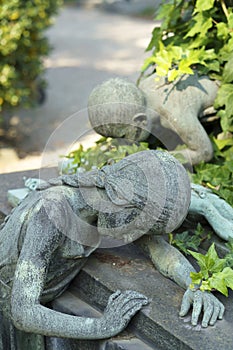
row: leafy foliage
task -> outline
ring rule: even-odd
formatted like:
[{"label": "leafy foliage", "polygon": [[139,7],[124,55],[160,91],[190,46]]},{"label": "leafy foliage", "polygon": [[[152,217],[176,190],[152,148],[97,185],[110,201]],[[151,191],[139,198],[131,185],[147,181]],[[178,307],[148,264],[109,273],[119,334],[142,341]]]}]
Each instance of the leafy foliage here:
[{"label": "leafy foliage", "polygon": [[228,296],[228,288],[233,289],[233,270],[228,266],[226,266],[226,259],[220,259],[215,249],[214,242],[210,247],[206,255],[189,250],[189,253],[196,259],[198,263],[200,268],[200,272],[191,272],[190,275],[192,282],[191,288],[194,288],[195,285],[198,285],[201,291],[212,291],[216,290],[220,292],[226,296]]},{"label": "leafy foliage", "polygon": [[219,140],[213,137],[214,153],[214,158],[211,163],[203,163],[199,164],[194,167],[195,172],[192,176],[192,180],[196,183],[209,187],[213,192],[217,194],[224,199],[231,205],[233,206],[233,138],[228,138],[221,140]]},{"label": "leafy foliage", "polygon": [[81,168],[85,170],[90,170],[94,168],[100,168],[107,164],[111,164],[112,162],[116,162],[120,160],[128,155],[141,151],[148,149],[148,144],[144,142],[128,144],[126,143],[122,144],[116,139],[102,137],[101,139],[96,142],[94,146],[89,148],[86,151],[81,144],[78,149],[69,153],[67,157],[73,159],[73,164],[72,168],[74,172]]},{"label": "leafy foliage", "polygon": [[226,266],[228,266],[232,268],[233,268],[233,239],[231,239],[225,244],[229,251],[225,256],[226,262]]},{"label": "leafy foliage", "polygon": [[210,239],[211,235],[209,232],[207,235],[199,222],[194,233],[190,230],[179,233],[174,234],[172,233],[169,234],[169,243],[175,246],[182,252],[186,255],[190,255],[189,249],[191,249],[197,252],[200,245],[204,240],[209,239]]},{"label": "leafy foliage", "polygon": [[147,52],[152,50],[152,56],[146,59],[142,68],[142,72],[147,71],[150,66],[155,67],[158,76],[167,76],[168,82],[172,81],[180,77],[184,74],[193,74],[196,69],[201,75],[208,74],[211,78],[220,80],[221,84],[215,104],[215,107],[219,109],[218,114],[221,119],[221,126],[224,131],[233,131],[233,74],[232,70],[233,56],[232,46],[233,44],[233,0],[171,0],[165,2],[159,9],[155,20],[162,20],[161,26],[154,29],[152,34],[152,38],[147,48]]},{"label": "leafy foliage", "polygon": [[220,81],[220,86],[214,107],[217,109],[217,114],[220,119],[221,128],[225,135],[223,141],[218,138],[212,138],[215,154],[214,159],[209,163],[203,163],[194,167],[195,173],[192,177],[192,181],[211,188],[216,193],[226,200],[229,204],[233,205],[233,139],[232,135],[233,129],[233,53],[232,49],[233,43],[233,0],[172,0],[164,2],[159,8],[155,19],[161,21],[161,26],[154,28],[151,40],[146,51],[152,51],[152,56],[146,59],[141,71],[145,74],[151,66],[155,69],[158,76],[166,76],[168,81],[173,81],[185,74],[192,74],[196,71],[201,75],[207,75],[211,78],[216,79]]},{"label": "leafy foliage", "polygon": [[43,58],[48,54],[49,48],[48,41],[44,34],[44,30],[51,24],[51,16],[55,14],[62,0],[35,0],[31,1],[15,0],[2,0],[0,10],[0,19],[1,23],[0,32],[0,101],[0,110],[15,106],[22,105],[26,106],[30,105],[37,100],[38,86],[43,84],[43,81],[39,82],[38,79],[43,72]]}]

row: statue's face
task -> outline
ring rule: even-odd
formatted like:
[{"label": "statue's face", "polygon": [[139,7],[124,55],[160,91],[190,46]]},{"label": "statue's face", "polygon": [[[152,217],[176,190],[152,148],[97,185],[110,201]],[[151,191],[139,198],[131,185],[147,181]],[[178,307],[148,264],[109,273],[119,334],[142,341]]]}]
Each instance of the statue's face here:
[{"label": "statue's face", "polygon": [[116,138],[123,138],[127,139],[131,141],[145,141],[149,137],[151,130],[151,122],[144,113],[137,113],[132,117],[125,123],[117,122],[113,122],[114,118],[110,119],[108,123],[101,125],[95,126],[94,128],[96,132],[104,136]]}]

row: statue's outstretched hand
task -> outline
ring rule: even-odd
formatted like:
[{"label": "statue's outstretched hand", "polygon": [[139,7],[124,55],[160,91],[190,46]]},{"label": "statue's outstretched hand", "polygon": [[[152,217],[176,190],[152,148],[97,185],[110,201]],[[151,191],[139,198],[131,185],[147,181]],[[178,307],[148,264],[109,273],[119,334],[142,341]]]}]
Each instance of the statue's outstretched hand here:
[{"label": "statue's outstretched hand", "polygon": [[109,336],[113,336],[117,334],[123,330],[127,325],[131,319],[143,306],[148,304],[148,298],[141,294],[137,292],[128,290],[123,292],[117,291],[110,296],[107,306],[104,312],[103,319],[103,327],[107,330],[109,330]]},{"label": "statue's outstretched hand", "polygon": [[203,310],[203,318],[201,323],[202,327],[206,327],[209,325],[214,325],[218,319],[222,319],[224,313],[225,307],[214,295],[209,292],[203,292],[199,290],[194,290],[188,289],[184,294],[179,315],[181,316],[185,316],[193,305],[193,308],[191,322],[193,326],[196,326],[198,322],[198,318]]},{"label": "statue's outstretched hand", "polygon": [[191,201],[190,205],[189,212],[199,214],[205,217],[217,235],[223,239],[228,240],[233,237],[233,209],[225,200],[221,199],[218,195],[214,194],[211,190],[200,185],[195,184],[191,183]]}]

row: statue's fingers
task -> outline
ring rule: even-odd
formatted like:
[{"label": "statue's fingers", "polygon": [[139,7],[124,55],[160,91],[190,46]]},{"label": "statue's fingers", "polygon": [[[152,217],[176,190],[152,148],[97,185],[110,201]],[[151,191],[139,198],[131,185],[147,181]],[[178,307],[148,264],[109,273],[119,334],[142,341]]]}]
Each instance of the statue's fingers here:
[{"label": "statue's fingers", "polygon": [[192,298],[190,297],[190,293],[188,292],[191,292],[192,294],[192,292],[188,290],[189,291],[186,291],[183,297],[180,310],[179,315],[182,317],[186,315],[190,309],[190,308],[192,304]]},{"label": "statue's fingers", "polygon": [[111,303],[119,296],[121,295],[121,291],[119,290],[118,290],[112,294],[109,298],[109,301],[107,302]]},{"label": "statue's fingers", "polygon": [[218,319],[220,319],[220,321],[223,317],[225,310],[225,308],[223,304],[221,303],[219,303],[220,311],[219,312]]},{"label": "statue's fingers", "polygon": [[198,322],[198,319],[200,315],[202,308],[203,305],[202,292],[198,291],[200,292],[196,292],[195,295],[193,305],[193,310],[192,315],[191,322],[193,326],[196,326]]},{"label": "statue's fingers", "polygon": [[220,311],[220,307],[217,305],[215,305],[214,308],[212,315],[209,322],[209,323],[212,327],[216,322],[219,316]]},{"label": "statue's fingers", "polygon": [[146,305],[146,301],[144,300],[138,301],[140,300],[132,300],[126,305],[125,305],[123,314],[122,315],[123,318],[126,319],[131,319],[136,313],[137,312],[145,305]]},{"label": "statue's fingers", "polygon": [[134,299],[141,298],[148,298],[145,295],[136,291],[129,290],[125,290],[127,291],[122,292],[122,295],[126,298],[131,299],[136,298]]},{"label": "statue's fingers", "polygon": [[140,304],[143,305],[147,305],[148,303],[148,298],[144,297],[136,297],[138,298],[126,299],[125,299],[122,305],[122,308],[127,311],[129,309],[133,306],[132,305]]},{"label": "statue's fingers", "polygon": [[202,322],[202,327],[206,328],[208,325],[213,314],[214,310],[214,305],[212,303],[208,303],[208,304],[204,311],[204,314]]},{"label": "statue's fingers", "polygon": [[107,308],[110,309],[114,308],[117,311],[125,312],[126,309],[126,311],[130,308],[132,303],[134,304],[132,305],[139,303],[143,305],[149,304],[148,303],[148,298],[142,294],[134,291],[128,291],[120,292],[120,294],[119,291],[117,292],[118,296],[114,297],[114,293],[112,298],[110,297]]}]

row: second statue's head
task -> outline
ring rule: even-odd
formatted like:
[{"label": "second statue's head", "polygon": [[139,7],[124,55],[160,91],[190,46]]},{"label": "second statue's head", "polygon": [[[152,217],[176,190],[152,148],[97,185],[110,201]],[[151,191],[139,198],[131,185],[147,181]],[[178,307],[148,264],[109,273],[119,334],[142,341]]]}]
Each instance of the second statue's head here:
[{"label": "second statue's head", "polygon": [[118,78],[114,78],[104,82],[93,89],[88,100],[88,112],[90,123],[96,132],[104,136],[118,138],[125,138],[131,140],[143,141],[147,139],[151,130],[151,123],[148,114],[151,113],[147,108],[145,95],[136,85],[126,80]]}]

